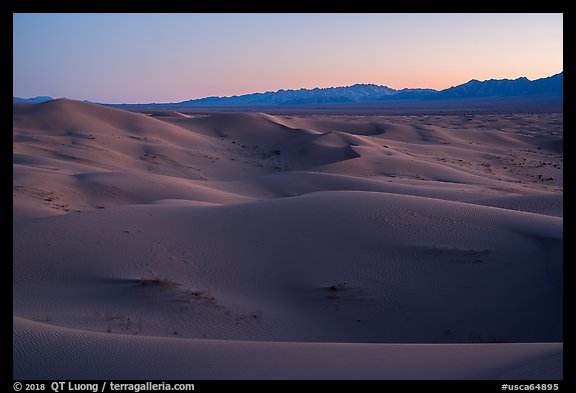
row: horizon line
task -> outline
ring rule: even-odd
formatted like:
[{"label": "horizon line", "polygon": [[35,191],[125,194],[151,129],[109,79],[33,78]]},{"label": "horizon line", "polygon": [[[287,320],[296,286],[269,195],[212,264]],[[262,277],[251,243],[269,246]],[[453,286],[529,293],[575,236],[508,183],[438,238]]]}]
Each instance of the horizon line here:
[{"label": "horizon line", "polygon": [[33,97],[29,97],[13,96],[13,98],[25,99],[25,100],[37,98],[48,97],[53,100],[60,99],[69,99],[98,104],[113,105],[138,105],[161,104],[175,104],[183,102],[200,100],[204,99],[215,98],[219,99],[239,97],[248,95],[259,94],[276,93],[282,91],[322,90],[327,89],[348,88],[360,85],[382,87],[397,91],[410,90],[429,90],[439,92],[468,83],[474,81],[484,82],[491,81],[496,81],[526,79],[530,81],[552,77],[563,73],[563,70],[556,73],[538,78],[532,79],[522,76],[515,78],[493,78],[481,80],[473,78],[465,82],[442,89],[438,89],[421,87],[413,87],[393,88],[387,85],[381,85],[374,83],[356,83],[348,85],[322,87],[318,86],[310,88],[309,87],[291,88],[282,88],[275,90],[258,91],[240,94],[219,96],[215,95],[185,99],[180,101],[150,102],[134,102],[130,103],[110,102],[104,102],[78,98],[60,97],[54,97],[50,95],[41,94]]}]

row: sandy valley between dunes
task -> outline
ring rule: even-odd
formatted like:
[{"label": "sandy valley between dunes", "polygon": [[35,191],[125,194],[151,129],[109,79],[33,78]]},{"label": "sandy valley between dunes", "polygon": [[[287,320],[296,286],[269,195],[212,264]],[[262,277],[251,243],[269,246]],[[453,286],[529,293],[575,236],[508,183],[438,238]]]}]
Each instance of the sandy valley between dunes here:
[{"label": "sandy valley between dunes", "polygon": [[14,104],[13,127],[13,323],[14,379],[467,379],[561,379],[563,371],[563,113],[402,115],[375,116],[306,114],[285,116],[260,113],[194,113],[163,111],[137,113],[83,102],[61,99],[39,104]]}]

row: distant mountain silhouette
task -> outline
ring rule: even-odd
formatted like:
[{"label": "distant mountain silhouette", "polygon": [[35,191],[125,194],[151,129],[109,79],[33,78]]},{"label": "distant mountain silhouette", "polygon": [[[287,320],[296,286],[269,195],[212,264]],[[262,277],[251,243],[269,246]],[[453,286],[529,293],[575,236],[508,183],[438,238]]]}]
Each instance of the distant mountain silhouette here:
[{"label": "distant mountain silhouette", "polygon": [[237,96],[225,97],[210,97],[199,99],[186,101],[179,103],[183,105],[194,104],[205,104],[246,105],[262,104],[283,105],[298,104],[325,103],[360,102],[375,101],[385,97],[397,94],[397,90],[385,86],[381,86],[373,84],[356,84],[351,86],[292,90],[286,90],[282,89],[275,92],[255,93]]},{"label": "distant mountain silhouette", "polygon": [[531,81],[523,76],[514,80],[506,79],[497,80],[493,79],[485,81],[472,80],[464,84],[456,86],[438,92],[432,97],[441,99],[458,98],[486,97],[497,96],[515,96],[534,95],[538,94],[543,95],[563,95],[563,72],[552,76]]},{"label": "distant mountain silhouette", "polygon": [[[563,71],[552,76],[531,81],[525,77],[514,79],[492,79],[484,81],[472,80],[466,83],[438,91],[433,89],[403,89],[399,90],[384,86],[372,84],[356,84],[351,86],[292,90],[281,89],[277,91],[225,97],[210,97],[195,99],[174,103],[140,104],[134,105],[187,107],[198,106],[247,106],[270,105],[278,106],[287,105],[344,103],[361,103],[404,100],[443,100],[490,97],[535,96],[563,96]],[[45,96],[30,98],[13,97],[13,103],[35,103],[49,101],[54,98]]]},{"label": "distant mountain silhouette", "polygon": [[226,97],[209,97],[184,101],[171,105],[184,106],[218,106],[285,105],[331,103],[353,103],[374,102],[407,99],[420,99],[425,100],[515,96],[537,95],[562,96],[563,92],[563,72],[552,76],[532,81],[524,77],[512,80],[508,79],[479,81],[473,80],[463,84],[439,91],[432,89],[405,89],[397,90],[389,87],[372,84],[356,84],[351,86],[292,90],[286,90],[282,89],[274,92],[256,93]]},{"label": "distant mountain silhouette", "polygon": [[13,97],[13,103],[39,103],[53,100],[53,98],[48,96],[36,96],[38,97],[28,98]]}]

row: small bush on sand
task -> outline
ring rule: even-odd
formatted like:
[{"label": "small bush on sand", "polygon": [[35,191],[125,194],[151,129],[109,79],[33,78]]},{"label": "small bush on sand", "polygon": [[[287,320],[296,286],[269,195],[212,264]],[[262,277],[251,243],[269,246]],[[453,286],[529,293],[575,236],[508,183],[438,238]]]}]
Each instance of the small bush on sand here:
[{"label": "small bush on sand", "polygon": [[160,277],[148,278],[142,277],[139,281],[140,285],[145,287],[148,286],[155,286],[165,288],[176,288],[181,286],[181,284],[174,280],[170,278],[166,277]]},{"label": "small bush on sand", "polygon": [[339,293],[350,288],[348,284],[346,282],[342,282],[340,283],[332,284],[327,288],[329,292],[328,297],[332,299],[337,299],[339,298],[338,293]]}]

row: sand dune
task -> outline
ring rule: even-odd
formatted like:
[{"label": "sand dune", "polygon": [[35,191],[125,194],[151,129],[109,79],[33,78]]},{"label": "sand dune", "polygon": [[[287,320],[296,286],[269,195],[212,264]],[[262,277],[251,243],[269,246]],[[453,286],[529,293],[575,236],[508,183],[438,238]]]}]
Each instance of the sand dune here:
[{"label": "sand dune", "polygon": [[[561,250],[562,226],[559,218],[418,197],[362,192],[321,192],[293,198],[283,198],[260,203],[210,207],[139,205],[39,219],[14,226],[16,240],[44,236],[32,250],[25,241],[14,242],[15,257],[21,262],[14,269],[15,303],[21,315],[35,320],[44,317],[35,313],[40,302],[42,312],[89,330],[98,311],[110,309],[133,320],[142,320],[142,333],[168,336],[173,328],[186,337],[211,337],[227,339],[262,339],[284,341],[391,342],[453,342],[482,341],[531,342],[562,340],[562,272],[553,265],[559,262],[550,257]],[[134,313],[112,298],[104,301],[94,294],[104,288],[145,307],[146,314]],[[161,278],[175,285],[164,292],[142,293],[141,279]],[[193,292],[209,291],[208,297],[219,307],[196,307]],[[255,316],[245,329],[237,328],[235,316]],[[77,314],[78,302],[89,320],[83,325]],[[167,320],[165,313],[171,306],[178,317]],[[114,256],[120,249],[126,258],[120,265]],[[38,266],[50,265],[50,277]],[[201,322],[203,312],[209,321]],[[154,305],[161,306],[156,316]],[[454,316],[454,308],[462,310]]]},{"label": "sand dune", "polygon": [[[23,379],[58,379],[77,378],[142,379],[143,375],[153,375],[160,379],[424,379],[515,379],[524,380],[534,376],[538,380],[561,379],[562,349],[561,344],[477,344],[473,345],[459,344],[410,345],[394,344],[281,343],[271,342],[204,340],[188,340],[85,332],[45,325],[15,317],[14,322],[14,340],[16,344],[14,370]],[[29,351],[36,353],[36,363],[26,362]]]},{"label": "sand dune", "polygon": [[[180,112],[135,113],[66,99],[14,107],[13,151],[14,239],[14,378],[279,379],[562,379],[563,301],[562,114],[402,116],[269,115],[262,113],[211,113],[203,115]],[[97,367],[86,367],[94,359],[107,359]]]}]

